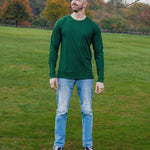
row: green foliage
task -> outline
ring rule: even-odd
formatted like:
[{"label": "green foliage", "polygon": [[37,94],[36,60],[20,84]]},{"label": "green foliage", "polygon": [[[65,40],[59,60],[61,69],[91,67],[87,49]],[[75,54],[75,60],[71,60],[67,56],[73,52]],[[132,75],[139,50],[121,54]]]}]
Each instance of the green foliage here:
[{"label": "green foliage", "polygon": [[143,23],[145,25],[146,25],[150,26],[150,6],[146,4],[140,3],[136,3],[138,4],[135,4],[128,8],[127,15],[126,13],[126,18],[130,20],[135,26],[136,28],[136,25]]},{"label": "green foliage", "polygon": [[138,24],[136,30],[140,32],[146,33],[150,33],[150,26],[146,25],[141,23],[142,24]]},{"label": "green foliage", "polygon": [[32,25],[35,26],[45,27],[48,26],[48,21],[43,17],[41,16],[33,20]]},{"label": "green foliage", "polygon": [[110,5],[118,7],[124,7],[124,5],[125,1],[123,0],[108,0],[107,5]]},{"label": "green foliage", "polygon": [[123,18],[117,17],[112,17],[114,18],[110,17],[112,18],[104,18],[100,21],[101,25],[102,28],[105,29],[113,31],[128,31],[129,30],[129,26],[127,22]]},{"label": "green foliage", "polygon": [[[98,23],[98,19],[100,21],[102,25],[101,27],[105,29],[108,27],[109,30],[116,31],[129,31],[127,30],[134,31],[138,31],[142,32],[149,31],[148,28],[149,25],[150,27],[150,21],[149,17],[150,11],[150,6],[146,4],[140,3],[134,4],[132,5],[128,8],[117,8],[119,7],[117,6],[118,5],[113,6],[115,1],[113,0],[111,0],[111,1],[105,4],[103,4],[103,6],[100,10],[100,8],[95,11],[94,12],[94,17],[93,17]],[[140,24],[142,23],[144,26],[142,27]],[[124,2],[121,0],[120,3],[120,4]],[[116,16],[117,14],[117,18]],[[142,29],[143,27],[143,30]]]},{"label": "green foliage", "polygon": [[26,1],[24,2],[21,0],[11,0],[13,1],[6,0],[6,1],[3,6],[3,9],[1,14],[1,18],[5,21],[7,22],[7,21],[11,22],[9,21],[14,20],[16,21],[16,26],[18,26],[20,20],[21,21],[26,20],[30,20],[32,16],[31,16],[29,8],[30,7],[25,5],[29,3],[26,3]]},{"label": "green foliage", "polygon": [[43,12],[43,16],[49,21],[54,21],[54,23],[57,19],[62,17],[68,14],[69,14],[69,8],[70,4],[65,0],[60,0],[62,1],[58,0],[47,0],[46,5],[46,7]]},{"label": "green foliage", "polygon": [[[132,31],[149,32],[150,21],[149,17],[150,11],[150,5],[149,5],[142,3],[138,3],[134,4],[127,8],[124,8],[125,5],[123,0],[118,0],[119,4],[115,4],[116,2],[115,0],[111,0],[108,2],[106,4],[104,0],[88,0],[88,4],[89,4],[86,10],[86,15],[91,18],[97,23],[101,22],[107,24],[106,26],[100,26],[105,29],[107,25],[111,30],[117,31],[115,30],[121,31],[125,31],[129,30]],[[50,23],[53,25],[57,19],[68,14],[72,13],[72,10],[68,7],[70,7],[70,0],[47,0],[47,3],[46,0],[29,0],[30,2],[30,6],[34,15],[35,20],[33,22],[32,20],[33,26],[37,24],[41,26],[45,26],[46,22],[44,21],[43,17]],[[2,13],[4,12],[4,8],[2,12],[2,8],[0,6],[0,23],[3,23],[14,24],[15,18],[14,20],[10,19],[4,20],[6,19],[2,18]],[[0,0],[0,5],[4,4],[4,0]],[[15,0],[18,1],[28,1],[26,0]],[[21,7],[20,11],[24,9],[22,8]],[[114,18],[114,21],[111,19],[110,18]],[[31,17],[31,11],[29,11]],[[14,0],[9,0],[12,1]],[[31,19],[26,19],[29,20]],[[117,21],[116,23],[114,22]]]},{"label": "green foliage", "polygon": [[40,15],[44,9],[46,5],[45,4],[46,0],[29,0],[30,2],[30,6],[32,9],[33,15],[34,13],[35,18],[40,16]]},{"label": "green foliage", "polygon": [[89,6],[90,11],[91,10],[95,10],[95,11],[99,9],[102,9],[103,8],[105,4],[104,0],[93,0],[95,1],[91,0],[88,0]]},{"label": "green foliage", "polygon": [[85,11],[85,15],[92,19],[93,19],[93,17],[92,10],[89,9],[89,5],[88,5]]},{"label": "green foliage", "polygon": [[0,7],[4,5],[3,4],[5,0],[0,0]]}]

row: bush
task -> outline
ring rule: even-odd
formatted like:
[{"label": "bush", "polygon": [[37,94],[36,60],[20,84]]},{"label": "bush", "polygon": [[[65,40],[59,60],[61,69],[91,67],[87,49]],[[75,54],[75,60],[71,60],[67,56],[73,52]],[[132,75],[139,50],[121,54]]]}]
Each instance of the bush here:
[{"label": "bush", "polygon": [[31,23],[29,21],[25,20],[26,21],[21,21],[19,24],[19,25],[27,27],[31,27]]},{"label": "bush", "polygon": [[142,24],[138,24],[136,28],[136,31],[146,33],[150,33],[150,26]]},{"label": "bush", "polygon": [[48,22],[45,18],[40,16],[41,17],[36,18],[38,19],[33,20],[32,25],[35,26],[45,27],[48,26]]},{"label": "bush", "polygon": [[112,31],[129,31],[129,23],[128,25],[127,21],[120,17],[118,17],[120,18],[116,17],[111,18],[113,17],[109,18],[103,18],[100,22],[102,29],[106,29]]}]

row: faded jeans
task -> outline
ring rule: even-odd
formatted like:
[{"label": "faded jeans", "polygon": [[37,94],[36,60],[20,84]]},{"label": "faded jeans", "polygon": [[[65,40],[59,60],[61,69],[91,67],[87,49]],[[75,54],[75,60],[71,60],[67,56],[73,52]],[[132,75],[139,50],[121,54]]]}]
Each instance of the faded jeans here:
[{"label": "faded jeans", "polygon": [[55,141],[54,146],[63,147],[64,147],[65,139],[66,123],[69,105],[71,93],[72,93],[75,83],[77,88],[77,89],[80,102],[82,118],[82,138],[83,146],[92,146],[92,133],[93,119],[93,115],[91,106],[93,93],[93,79],[89,79],[77,80],[70,79],[58,78],[57,98],[57,110],[55,124]]}]

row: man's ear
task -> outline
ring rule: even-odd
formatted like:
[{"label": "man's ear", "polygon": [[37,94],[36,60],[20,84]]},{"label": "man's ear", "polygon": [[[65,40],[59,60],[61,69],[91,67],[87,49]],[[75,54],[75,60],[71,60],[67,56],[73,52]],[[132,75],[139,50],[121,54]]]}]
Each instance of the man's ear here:
[{"label": "man's ear", "polygon": [[86,8],[88,4],[88,2],[86,1],[84,1],[83,7]]}]

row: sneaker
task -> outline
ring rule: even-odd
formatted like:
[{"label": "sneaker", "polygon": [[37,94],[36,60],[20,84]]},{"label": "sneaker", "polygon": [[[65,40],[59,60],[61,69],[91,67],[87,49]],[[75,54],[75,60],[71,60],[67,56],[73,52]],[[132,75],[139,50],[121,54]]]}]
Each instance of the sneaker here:
[{"label": "sneaker", "polygon": [[83,146],[84,150],[94,150],[94,148],[92,147],[84,147]]},{"label": "sneaker", "polygon": [[64,150],[62,149],[64,148],[55,146],[54,145],[53,150]]}]

